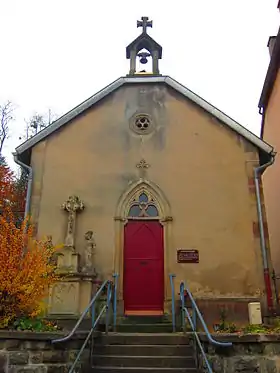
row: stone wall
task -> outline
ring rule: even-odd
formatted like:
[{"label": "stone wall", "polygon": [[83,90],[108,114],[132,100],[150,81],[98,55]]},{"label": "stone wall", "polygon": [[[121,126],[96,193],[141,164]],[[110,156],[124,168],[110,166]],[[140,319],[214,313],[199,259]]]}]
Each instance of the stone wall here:
[{"label": "stone wall", "polygon": [[[0,357],[4,357],[5,362],[8,368],[4,371],[11,373],[67,373],[86,337],[85,333],[79,333],[66,342],[55,344],[50,343],[52,340],[64,336],[64,333],[49,333],[19,332],[10,331],[12,332],[0,332]],[[85,349],[81,359],[83,367],[89,363],[89,348]]]},{"label": "stone wall", "polygon": [[[280,334],[262,335],[243,335],[243,336],[223,334],[215,335],[215,340],[226,342],[233,342],[233,347],[222,347],[214,346],[209,343],[205,334],[201,334],[200,338],[203,343],[204,349],[215,373],[236,373],[240,372],[247,373],[280,373]],[[199,356],[200,366],[203,366],[203,359],[200,353]],[[207,372],[205,368],[203,372]]]},{"label": "stone wall", "polygon": [[[238,327],[243,326],[249,324],[248,305],[251,302],[261,302],[260,297],[248,298],[250,297],[234,298],[219,297],[211,298],[201,298],[196,296],[195,300],[200,311],[211,333],[214,331],[214,325],[221,323],[221,309],[225,308],[226,312],[226,322],[234,323]],[[176,306],[176,312],[179,316],[181,312],[181,301],[177,299]],[[189,299],[186,299],[185,305],[191,310],[191,303]],[[262,313],[265,317],[266,314],[265,309],[266,308],[262,307]],[[171,315],[171,303],[168,310]],[[202,327],[200,331],[203,331]]]}]

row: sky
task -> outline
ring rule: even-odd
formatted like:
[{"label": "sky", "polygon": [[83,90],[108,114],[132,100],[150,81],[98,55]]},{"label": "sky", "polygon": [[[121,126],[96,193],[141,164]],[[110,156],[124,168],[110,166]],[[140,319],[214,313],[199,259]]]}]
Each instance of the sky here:
[{"label": "sky", "polygon": [[141,31],[136,26],[136,20],[146,15],[153,20],[153,28],[147,31],[163,48],[163,57],[160,63],[160,74],[171,76],[259,136],[261,117],[258,112],[258,103],[269,61],[267,43],[269,36],[276,35],[280,22],[277,6],[278,0],[193,0],[144,0],[140,2],[125,0],[105,0],[101,1],[87,0],[0,0],[0,27],[1,47],[0,70],[0,104],[10,99],[16,106],[15,119],[11,125],[11,136],[4,147],[4,154],[13,168],[13,159],[11,154],[20,142],[19,138],[24,132],[25,122],[34,112],[45,113],[50,107],[59,117],[116,79],[127,74],[129,69],[129,62],[126,58],[125,48]]}]

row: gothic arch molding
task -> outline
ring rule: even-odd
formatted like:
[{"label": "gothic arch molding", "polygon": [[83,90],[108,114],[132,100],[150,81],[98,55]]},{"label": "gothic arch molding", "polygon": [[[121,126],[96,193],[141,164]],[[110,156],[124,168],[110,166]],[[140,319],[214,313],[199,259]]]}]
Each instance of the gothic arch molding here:
[{"label": "gothic arch molding", "polygon": [[133,203],[135,196],[139,196],[142,192],[153,198],[153,201],[158,210],[158,216],[151,218],[157,220],[163,225],[164,239],[164,306],[166,311],[171,298],[171,293],[169,283],[169,273],[170,251],[172,247],[171,237],[172,223],[171,209],[167,198],[159,186],[155,183],[146,179],[141,178],[138,180],[130,183],[128,187],[121,195],[117,203],[115,218],[115,239],[114,262],[114,272],[119,274],[118,298],[120,307],[119,311],[123,312],[123,281],[124,259],[124,229],[130,218],[129,216],[129,210]]},{"label": "gothic arch molding", "polygon": [[172,220],[171,216],[171,212],[170,205],[164,193],[157,184],[145,179],[141,179],[131,183],[121,196],[118,202],[116,212],[116,219],[126,219],[128,216],[129,210],[131,206],[133,198],[136,194],[140,194],[142,192],[146,193],[154,198],[156,206],[157,206],[159,214],[159,218],[162,220]]}]

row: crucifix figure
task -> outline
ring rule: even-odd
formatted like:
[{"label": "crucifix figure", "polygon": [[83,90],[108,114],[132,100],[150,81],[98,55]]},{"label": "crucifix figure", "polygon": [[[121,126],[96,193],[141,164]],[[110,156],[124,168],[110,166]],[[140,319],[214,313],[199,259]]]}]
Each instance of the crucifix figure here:
[{"label": "crucifix figure", "polygon": [[143,28],[142,33],[147,33],[147,28],[150,27],[152,28],[152,22],[154,21],[149,21],[149,17],[141,17],[141,19],[142,21],[137,20],[137,28],[140,27],[142,27]]},{"label": "crucifix figure", "polygon": [[135,166],[139,169],[139,174],[140,178],[144,178],[144,177],[146,173],[146,170],[151,166],[143,159],[141,159],[139,163]]},{"label": "crucifix figure", "polygon": [[65,246],[70,247],[74,247],[74,236],[75,230],[76,216],[77,212],[82,211],[84,208],[84,203],[80,200],[78,196],[70,196],[67,201],[63,202],[62,209],[63,209],[69,213],[68,217],[68,221],[67,232],[65,240]]}]

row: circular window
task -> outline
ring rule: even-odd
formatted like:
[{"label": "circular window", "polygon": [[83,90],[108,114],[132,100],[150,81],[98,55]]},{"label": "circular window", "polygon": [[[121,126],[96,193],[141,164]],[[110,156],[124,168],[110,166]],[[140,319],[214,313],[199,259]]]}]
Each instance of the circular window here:
[{"label": "circular window", "polygon": [[151,132],[153,128],[152,123],[151,117],[147,114],[137,114],[132,117],[130,123],[130,128],[135,132],[139,134],[147,134]]}]

